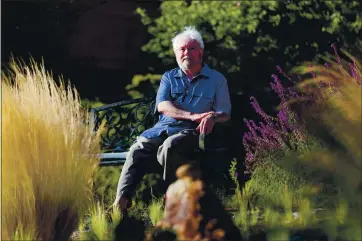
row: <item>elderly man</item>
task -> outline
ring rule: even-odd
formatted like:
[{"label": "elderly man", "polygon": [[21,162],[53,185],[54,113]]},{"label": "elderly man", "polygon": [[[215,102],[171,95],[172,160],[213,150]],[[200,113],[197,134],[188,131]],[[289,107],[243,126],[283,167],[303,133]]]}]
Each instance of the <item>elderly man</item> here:
[{"label": "elderly man", "polygon": [[168,183],[175,180],[175,170],[184,163],[187,152],[195,149],[198,145],[198,137],[199,133],[207,135],[212,132],[215,123],[229,120],[231,109],[230,98],[226,79],[222,74],[210,68],[203,63],[204,45],[201,35],[194,27],[185,27],[184,31],[180,33],[172,39],[173,48],[179,68],[172,69],[163,74],[157,94],[155,110],[160,113],[159,120],[153,127],[143,132],[131,147],[120,177],[116,197],[114,204],[125,210],[131,206],[131,198],[137,185],[145,174],[158,165],[163,166],[163,179]]}]

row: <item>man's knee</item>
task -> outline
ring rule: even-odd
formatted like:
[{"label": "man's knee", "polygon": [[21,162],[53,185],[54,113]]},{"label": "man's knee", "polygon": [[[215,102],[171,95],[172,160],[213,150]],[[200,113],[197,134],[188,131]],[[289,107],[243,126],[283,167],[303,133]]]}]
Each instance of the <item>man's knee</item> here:
[{"label": "man's knee", "polygon": [[128,152],[128,156],[127,156],[128,158],[127,159],[131,157],[133,158],[138,151],[139,153],[141,149],[137,142],[133,144],[132,144]]},{"label": "man's knee", "polygon": [[130,154],[128,155],[134,156],[135,154],[142,153],[152,152],[153,150],[157,150],[158,146],[163,142],[161,142],[157,139],[153,140],[154,139],[148,139],[141,136],[139,137],[138,137],[136,141],[131,145],[128,153]]},{"label": "man's knee", "polygon": [[164,149],[176,149],[180,148],[180,140],[183,139],[177,136],[171,136],[169,137],[163,142],[162,147]]},{"label": "man's knee", "polygon": [[169,149],[174,145],[173,140],[173,139],[169,137],[170,138],[168,138],[164,141],[162,146],[164,147],[162,148]]}]

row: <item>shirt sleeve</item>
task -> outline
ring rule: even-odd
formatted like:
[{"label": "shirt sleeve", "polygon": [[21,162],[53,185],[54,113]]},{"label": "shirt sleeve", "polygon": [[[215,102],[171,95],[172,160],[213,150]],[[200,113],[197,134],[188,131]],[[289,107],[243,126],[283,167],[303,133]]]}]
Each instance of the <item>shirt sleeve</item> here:
[{"label": "shirt sleeve", "polygon": [[220,74],[221,76],[220,80],[218,84],[215,97],[214,110],[216,112],[222,112],[226,114],[230,117],[231,117],[231,104],[229,91],[226,78],[222,75]]},{"label": "shirt sleeve", "polygon": [[157,113],[158,105],[160,103],[164,101],[171,101],[171,87],[169,79],[167,73],[164,73],[162,77],[160,83],[160,85],[157,92],[155,108],[154,113]]}]

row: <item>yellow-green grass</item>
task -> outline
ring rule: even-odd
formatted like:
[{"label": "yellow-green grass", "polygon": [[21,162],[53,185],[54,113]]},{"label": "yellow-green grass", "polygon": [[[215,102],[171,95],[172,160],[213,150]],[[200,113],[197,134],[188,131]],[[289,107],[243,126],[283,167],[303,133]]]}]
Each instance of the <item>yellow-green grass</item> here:
[{"label": "yellow-green grass", "polygon": [[98,160],[93,154],[100,152],[99,141],[99,135],[94,134],[88,124],[88,116],[86,111],[81,108],[79,96],[76,90],[67,85],[60,79],[57,85],[50,73],[46,71],[43,64],[38,64],[33,61],[28,65],[12,60],[8,74],[2,74],[2,194],[2,239],[55,240],[62,240],[67,239],[77,226],[78,219],[87,209],[90,202],[90,188],[92,174]]},{"label": "yellow-green grass", "polygon": [[154,226],[162,219],[163,215],[163,200],[162,198],[156,199],[155,197],[151,203],[148,208],[149,208],[149,216],[153,226]]}]

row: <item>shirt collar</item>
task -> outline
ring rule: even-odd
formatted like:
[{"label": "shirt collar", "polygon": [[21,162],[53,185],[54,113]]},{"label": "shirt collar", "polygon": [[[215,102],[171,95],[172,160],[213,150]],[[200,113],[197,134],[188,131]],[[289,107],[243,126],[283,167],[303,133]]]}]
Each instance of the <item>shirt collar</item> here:
[{"label": "shirt collar", "polygon": [[[203,76],[208,78],[210,77],[210,73],[211,69],[209,68],[207,64],[204,64],[199,74],[196,76],[194,77]],[[182,68],[178,68],[178,70],[174,76],[175,77],[181,77],[186,76],[184,72],[180,69]]]}]

